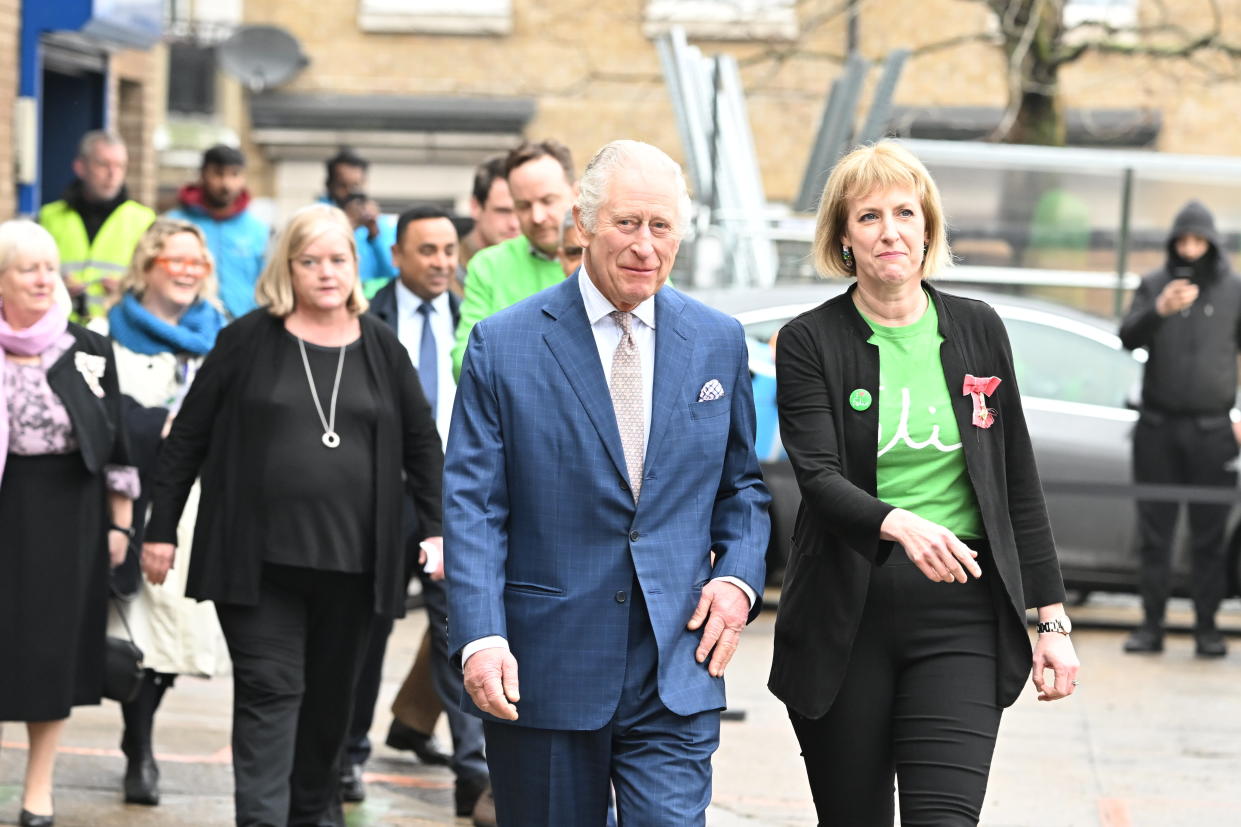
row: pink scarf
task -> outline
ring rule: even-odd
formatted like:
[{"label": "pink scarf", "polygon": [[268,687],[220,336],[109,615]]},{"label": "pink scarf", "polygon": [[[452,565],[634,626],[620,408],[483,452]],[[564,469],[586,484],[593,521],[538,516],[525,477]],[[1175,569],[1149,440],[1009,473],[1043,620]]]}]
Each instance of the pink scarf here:
[{"label": "pink scarf", "polygon": [[[68,322],[67,309],[56,301],[35,324],[22,330],[14,330],[5,318],[3,302],[0,299],[0,351],[20,356],[37,356],[49,347],[66,331]],[[9,444],[9,412],[4,373],[7,359],[0,352],[0,480],[2,480]]]}]

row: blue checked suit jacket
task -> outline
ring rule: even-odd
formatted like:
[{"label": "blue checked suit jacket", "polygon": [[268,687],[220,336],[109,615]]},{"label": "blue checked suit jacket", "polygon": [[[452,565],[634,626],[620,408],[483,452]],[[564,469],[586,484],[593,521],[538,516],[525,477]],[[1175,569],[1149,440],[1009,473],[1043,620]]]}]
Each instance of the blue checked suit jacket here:
[{"label": "blue checked suit jacket", "polygon": [[[685,628],[707,580],[734,575],[762,594],[769,531],[768,498],[753,447],[755,420],[745,342],[739,323],[666,286],[657,294],[652,416],[640,502],[633,502],[611,398],[577,283],[577,275],[477,324],[469,339],[453,414],[444,479],[445,546],[450,602],[450,648],[457,653],[468,642],[489,635],[505,636],[518,662],[521,691],[518,725],[550,729],[588,730],[603,727],[616,710],[624,677],[631,600],[627,599],[636,572],[659,649],[658,684],[661,701],[674,713],[688,715],[725,706],[724,681],[713,677],[693,657],[701,635]],[[698,402],[700,388],[714,378],[723,385],[724,397]],[[482,716],[466,695],[464,708]]]}]

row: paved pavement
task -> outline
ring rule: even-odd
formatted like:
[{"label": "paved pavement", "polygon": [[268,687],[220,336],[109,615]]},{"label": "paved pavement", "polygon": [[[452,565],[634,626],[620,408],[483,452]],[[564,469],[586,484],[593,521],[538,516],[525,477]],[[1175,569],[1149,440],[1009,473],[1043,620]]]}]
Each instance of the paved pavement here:
[{"label": "paved pavement", "polygon": [[[1078,694],[1067,701],[1040,705],[1028,691],[1005,716],[982,823],[991,827],[1207,827],[1241,825],[1241,638],[1232,637],[1233,652],[1221,662],[1194,659],[1189,635],[1171,635],[1165,655],[1154,657],[1123,656],[1119,651],[1124,632],[1112,627],[1079,630],[1073,634],[1084,666]],[[182,679],[168,695],[157,722],[158,753],[163,774],[163,803],[157,809],[122,804],[119,787],[125,761],[117,749],[120,716],[115,704],[77,710],[67,730],[57,768],[57,824],[61,827],[163,826],[206,827],[231,824],[231,775],[228,746],[230,681]],[[707,822],[718,827],[812,825],[815,819],[798,752],[782,706],[765,691],[773,618],[768,613],[748,630],[729,675],[730,702],[746,719],[723,724],[722,745],[715,761],[715,797]],[[467,825],[452,818],[452,775],[447,769],[421,766],[405,754],[381,746],[368,766],[369,796],[364,805],[349,808],[349,825]],[[0,738],[0,823],[15,824],[25,752],[25,727],[7,723]],[[373,735],[381,740],[389,719],[385,709],[411,659],[425,622],[417,612],[397,625],[385,669],[383,693]],[[1136,604],[1130,598],[1105,598],[1073,612],[1075,619],[1115,625],[1136,619]],[[1232,603],[1224,615],[1225,624],[1241,635],[1241,604]],[[1189,615],[1179,605],[1172,620],[1186,623]]]}]

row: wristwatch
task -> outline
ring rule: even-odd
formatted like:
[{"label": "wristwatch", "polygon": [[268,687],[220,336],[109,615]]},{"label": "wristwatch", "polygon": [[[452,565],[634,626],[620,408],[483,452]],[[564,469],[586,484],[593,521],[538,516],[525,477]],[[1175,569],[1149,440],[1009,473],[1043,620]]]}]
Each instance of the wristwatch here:
[{"label": "wristwatch", "polygon": [[112,522],[109,527],[109,531],[116,531],[125,534],[131,541],[135,536],[135,530],[132,526],[128,527],[124,527]]},{"label": "wristwatch", "polygon": [[1037,630],[1039,634],[1052,633],[1059,633],[1068,636],[1072,630],[1072,625],[1070,620],[1067,616],[1063,615],[1045,622],[1037,622]]}]

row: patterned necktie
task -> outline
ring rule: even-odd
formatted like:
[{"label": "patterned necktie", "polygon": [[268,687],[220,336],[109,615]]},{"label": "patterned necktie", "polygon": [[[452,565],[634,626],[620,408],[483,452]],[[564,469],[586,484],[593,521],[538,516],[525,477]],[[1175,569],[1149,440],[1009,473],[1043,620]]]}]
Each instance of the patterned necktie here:
[{"label": "patterned necktie", "polygon": [[418,374],[423,390],[431,409],[432,419],[436,417],[436,411],[438,384],[438,357],[432,325],[431,314],[433,309],[430,303],[424,301],[416,310],[422,317],[422,327],[420,340]]},{"label": "patterned necktie", "polygon": [[632,313],[614,310],[610,315],[621,330],[621,337],[613,357],[610,381],[610,390],[626,463],[632,495],[636,504],[639,497],[642,480],[645,446],[645,436],[642,373],[638,349],[631,330]]}]

